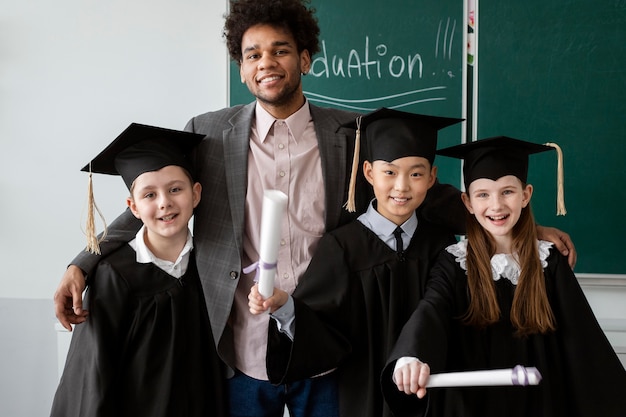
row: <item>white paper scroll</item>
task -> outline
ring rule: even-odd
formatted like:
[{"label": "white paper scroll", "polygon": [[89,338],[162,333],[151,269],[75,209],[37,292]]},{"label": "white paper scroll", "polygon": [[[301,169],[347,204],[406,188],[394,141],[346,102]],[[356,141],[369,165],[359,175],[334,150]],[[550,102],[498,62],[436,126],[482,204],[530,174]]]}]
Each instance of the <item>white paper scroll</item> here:
[{"label": "white paper scroll", "polygon": [[480,371],[455,372],[435,374],[430,375],[426,388],[482,386],[489,386],[518,385],[522,386],[539,384],[542,378],[540,372],[534,367],[524,367],[519,365],[511,369],[488,370]]},{"label": "white paper scroll", "polygon": [[265,190],[264,195],[262,209],[262,215],[260,235],[260,243],[258,269],[258,286],[259,292],[264,298],[268,298],[273,294],[274,284],[274,280],[276,273],[276,265],[281,235],[281,225],[286,212],[288,198],[283,192],[276,190]]}]

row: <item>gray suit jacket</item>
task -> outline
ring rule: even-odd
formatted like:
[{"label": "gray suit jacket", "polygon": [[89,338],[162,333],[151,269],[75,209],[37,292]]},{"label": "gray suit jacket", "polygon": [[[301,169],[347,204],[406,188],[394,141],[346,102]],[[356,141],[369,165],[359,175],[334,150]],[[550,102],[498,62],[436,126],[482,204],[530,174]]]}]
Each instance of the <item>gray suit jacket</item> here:
[{"label": "gray suit jacket", "polygon": [[[207,138],[197,147],[195,165],[198,169],[197,177],[203,186],[202,200],[196,211],[194,223],[194,237],[198,268],[202,281],[214,335],[220,353],[228,364],[232,366],[234,349],[232,329],[226,324],[232,307],[235,290],[242,267],[241,262],[243,248],[244,220],[244,210],[247,186],[247,168],[251,125],[254,115],[255,103],[199,115],[188,123],[186,130],[206,134]],[[319,144],[326,197],[326,229],[330,231],[351,218],[342,207],[347,197],[347,185],[349,178],[351,156],[353,151],[353,140],[348,129],[342,129],[341,125],[354,120],[355,114],[310,105],[311,112]]]}]

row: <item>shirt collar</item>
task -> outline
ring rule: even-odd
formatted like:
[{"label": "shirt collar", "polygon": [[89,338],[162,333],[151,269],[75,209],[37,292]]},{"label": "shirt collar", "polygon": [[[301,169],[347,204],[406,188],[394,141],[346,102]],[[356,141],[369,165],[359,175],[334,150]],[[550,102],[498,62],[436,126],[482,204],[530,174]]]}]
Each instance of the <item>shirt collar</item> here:
[{"label": "shirt collar", "polygon": [[146,244],[144,238],[146,229],[144,224],[138,232],[135,237],[129,244],[136,252],[136,261],[139,263],[153,263],[157,265],[166,264],[170,264],[173,266],[180,264],[182,260],[188,258],[187,254],[193,249],[193,240],[191,232],[188,229],[187,240],[183,248],[176,261],[173,263],[156,257],[149,249]]},{"label": "shirt collar", "polygon": [[[395,229],[396,229],[397,225],[379,213],[374,206],[376,201],[374,198],[370,203],[366,212],[362,216],[370,226],[371,230],[375,232],[377,235],[386,236],[392,236]],[[410,217],[406,222],[401,225],[402,230],[412,239],[418,224],[418,220],[414,211]]]},{"label": "shirt collar", "polygon": [[[502,278],[508,279],[513,285],[517,285],[521,272],[521,268],[518,259],[517,254],[506,254],[500,253],[495,255],[491,258],[492,276],[494,281],[498,281]],[[463,270],[467,272],[467,240],[461,240],[455,244],[448,246],[445,250],[455,257],[455,260]],[[536,243],[542,268],[546,268],[548,264],[547,259],[550,254],[550,250],[554,245],[550,242],[540,240]]]},{"label": "shirt collar", "polygon": [[[302,136],[308,124],[312,119],[309,106],[308,101],[305,101],[304,105],[297,111],[284,120],[288,127],[295,141]],[[257,100],[255,111],[255,123],[258,136],[261,142],[265,142],[266,139],[270,130],[277,119],[263,108]]]}]

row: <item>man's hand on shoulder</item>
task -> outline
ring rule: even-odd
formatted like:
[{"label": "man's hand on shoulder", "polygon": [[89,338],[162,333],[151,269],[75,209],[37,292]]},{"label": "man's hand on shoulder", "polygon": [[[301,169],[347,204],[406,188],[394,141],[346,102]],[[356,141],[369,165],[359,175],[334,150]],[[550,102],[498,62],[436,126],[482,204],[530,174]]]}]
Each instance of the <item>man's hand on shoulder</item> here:
[{"label": "man's hand on shoulder", "polygon": [[567,256],[569,264],[573,271],[577,258],[577,253],[573,242],[568,234],[558,229],[552,227],[538,226],[537,227],[537,232],[539,239],[552,242],[559,251],[565,256]]},{"label": "man's hand on shoulder", "polygon": [[68,330],[72,331],[71,324],[79,324],[85,322],[88,314],[88,312],[82,309],[82,294],[85,288],[85,279],[83,271],[76,266],[70,265],[64,274],[54,295],[55,314],[60,323]]}]

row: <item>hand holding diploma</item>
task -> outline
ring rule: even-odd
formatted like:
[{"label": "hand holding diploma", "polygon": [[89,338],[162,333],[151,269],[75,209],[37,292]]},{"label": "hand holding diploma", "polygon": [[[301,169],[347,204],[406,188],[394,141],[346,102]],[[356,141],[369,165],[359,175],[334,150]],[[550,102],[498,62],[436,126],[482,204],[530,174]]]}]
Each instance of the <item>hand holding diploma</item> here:
[{"label": "hand holding diploma", "polygon": [[418,398],[424,398],[427,388],[493,386],[518,385],[522,386],[539,384],[542,378],[540,372],[534,367],[526,368],[520,365],[510,369],[487,370],[443,373],[431,375],[429,365],[416,359],[404,361],[409,358],[401,358],[402,364],[395,369],[393,379],[399,390],[409,394],[416,394]]},{"label": "hand holding diploma", "polygon": [[256,283],[251,289],[248,295],[248,304],[249,312],[254,315],[257,315],[269,312],[272,313],[281,308],[289,299],[289,294],[281,289],[274,287],[272,296],[268,298],[263,297],[258,290],[259,286]]},{"label": "hand holding diploma", "polygon": [[435,374],[430,376],[429,380],[426,386],[428,388],[475,386],[505,386],[516,385],[521,386],[534,385],[538,385],[542,378],[540,372],[534,367],[525,367],[518,365],[513,368],[507,369],[457,372]]}]

